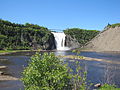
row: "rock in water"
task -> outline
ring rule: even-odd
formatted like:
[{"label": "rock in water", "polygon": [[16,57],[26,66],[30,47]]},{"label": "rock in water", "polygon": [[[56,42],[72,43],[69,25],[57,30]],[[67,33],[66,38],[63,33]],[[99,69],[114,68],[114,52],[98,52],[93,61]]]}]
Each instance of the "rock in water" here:
[{"label": "rock in water", "polygon": [[0,73],[0,75],[3,75],[4,74],[1,70]]},{"label": "rock in water", "polygon": [[101,87],[101,84],[99,83],[97,84],[95,84],[94,87]]},{"label": "rock in water", "polygon": [[6,69],[8,67],[6,66],[0,66],[0,69]]}]

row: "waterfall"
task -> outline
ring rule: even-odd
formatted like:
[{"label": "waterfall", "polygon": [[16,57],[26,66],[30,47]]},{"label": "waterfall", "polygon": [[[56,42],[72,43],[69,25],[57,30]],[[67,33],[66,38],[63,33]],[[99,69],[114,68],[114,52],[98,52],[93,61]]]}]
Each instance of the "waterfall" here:
[{"label": "waterfall", "polygon": [[65,47],[65,37],[66,35],[62,32],[52,32],[55,38],[55,43],[57,51],[58,50],[69,50],[69,48]]}]

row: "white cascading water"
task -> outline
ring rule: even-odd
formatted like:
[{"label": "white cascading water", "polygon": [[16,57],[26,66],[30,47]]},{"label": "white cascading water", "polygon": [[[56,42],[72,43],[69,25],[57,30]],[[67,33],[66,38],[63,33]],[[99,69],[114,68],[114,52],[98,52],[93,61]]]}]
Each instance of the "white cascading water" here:
[{"label": "white cascading water", "polygon": [[52,32],[55,38],[56,49],[59,50],[69,50],[69,48],[65,47],[65,37],[66,35],[62,32]]}]

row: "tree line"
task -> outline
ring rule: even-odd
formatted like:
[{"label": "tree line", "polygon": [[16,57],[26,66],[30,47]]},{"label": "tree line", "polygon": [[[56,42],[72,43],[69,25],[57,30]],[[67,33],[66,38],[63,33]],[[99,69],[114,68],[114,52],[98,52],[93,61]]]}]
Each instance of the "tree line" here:
[{"label": "tree line", "polygon": [[45,45],[48,44],[50,37],[54,37],[53,36],[51,33],[51,31],[50,31],[45,27],[34,24],[27,23],[25,24],[21,24],[11,23],[11,22],[0,19],[0,50],[6,49],[10,49],[8,50],[12,49],[16,50],[17,49],[34,49],[38,48],[45,49],[49,48]]},{"label": "tree line", "polygon": [[[20,50],[25,49],[23,50],[28,49],[44,49],[46,50],[51,49],[55,49],[55,46],[54,37],[50,30],[48,28],[41,26],[40,26],[36,24],[32,24],[28,23],[22,24],[13,23],[5,20],[0,19],[0,50]],[[64,32],[66,35],[70,35],[71,37],[76,39],[81,45],[84,45],[93,38],[100,32],[96,30],[88,30],[77,28],[70,28],[72,29],[68,29],[64,30]]]},{"label": "tree line", "polygon": [[99,34],[100,31],[96,30],[89,30],[77,28],[72,28],[64,30],[64,32],[66,35],[70,35],[71,37],[76,39],[81,45],[85,45],[86,43],[92,39],[98,34]]}]

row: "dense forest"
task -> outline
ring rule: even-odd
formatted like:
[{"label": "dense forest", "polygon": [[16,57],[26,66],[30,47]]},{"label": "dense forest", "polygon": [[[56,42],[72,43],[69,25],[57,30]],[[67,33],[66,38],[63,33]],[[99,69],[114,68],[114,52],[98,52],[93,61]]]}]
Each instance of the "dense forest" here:
[{"label": "dense forest", "polygon": [[21,24],[11,23],[11,22],[0,19],[0,50],[9,50],[13,49],[15,50],[20,49],[18,50],[23,49],[51,49],[55,47],[53,44],[54,44],[54,37],[52,33],[47,28],[34,24],[25,23],[27,24]]},{"label": "dense forest", "polygon": [[95,37],[100,31],[94,30],[89,30],[77,28],[70,28],[72,29],[68,29],[64,30],[64,32],[66,35],[70,35],[71,37],[76,39],[81,45],[82,46],[83,46],[89,41]]}]

